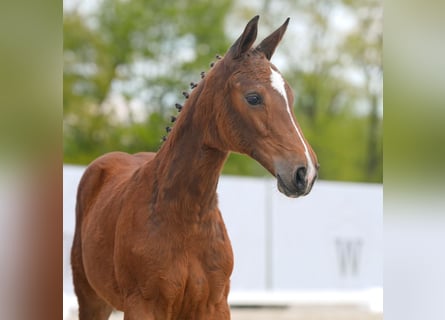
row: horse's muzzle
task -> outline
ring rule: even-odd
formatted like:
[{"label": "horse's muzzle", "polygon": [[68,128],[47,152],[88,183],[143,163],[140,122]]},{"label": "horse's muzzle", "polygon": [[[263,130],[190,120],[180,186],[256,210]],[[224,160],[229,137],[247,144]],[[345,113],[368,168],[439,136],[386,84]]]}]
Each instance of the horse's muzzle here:
[{"label": "horse's muzzle", "polygon": [[306,167],[302,166],[302,167],[297,168],[293,174],[284,175],[279,173],[278,172],[276,176],[277,180],[277,184],[278,190],[287,196],[292,198],[296,198],[300,196],[304,196],[308,194],[311,190],[314,183],[317,177],[316,173],[314,176],[308,177]]}]

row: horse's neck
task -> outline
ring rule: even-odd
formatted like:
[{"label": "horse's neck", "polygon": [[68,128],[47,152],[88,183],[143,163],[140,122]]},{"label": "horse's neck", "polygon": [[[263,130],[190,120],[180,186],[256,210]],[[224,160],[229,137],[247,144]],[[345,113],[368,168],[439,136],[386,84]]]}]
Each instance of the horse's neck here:
[{"label": "horse's neck", "polygon": [[201,215],[217,206],[216,190],[221,170],[229,152],[211,148],[203,143],[204,132],[215,129],[207,127],[209,122],[197,121],[191,109],[181,115],[182,119],[176,124],[167,140],[155,158],[154,164],[156,183],[156,207],[176,211],[180,214]]}]

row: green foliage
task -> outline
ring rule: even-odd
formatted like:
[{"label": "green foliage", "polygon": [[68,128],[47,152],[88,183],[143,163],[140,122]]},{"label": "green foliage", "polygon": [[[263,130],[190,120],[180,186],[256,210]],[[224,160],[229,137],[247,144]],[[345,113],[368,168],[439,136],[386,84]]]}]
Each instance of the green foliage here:
[{"label": "green foliage", "polygon": [[[187,88],[189,82],[198,79],[203,67],[207,66],[216,53],[223,53],[229,44],[224,33],[225,16],[231,5],[231,0],[224,0],[216,2],[205,0],[182,1],[179,3],[172,1],[134,0],[127,1],[104,0],[98,10],[88,16],[82,15],[76,11],[64,12],[64,162],[71,163],[87,164],[100,154],[114,150],[133,152],[144,150],[156,151],[165,132],[167,114],[173,111],[174,102],[182,100],[181,91]],[[135,101],[142,101],[143,105],[137,113],[130,106]],[[124,100],[115,105],[112,98],[118,95]]]},{"label": "green foliage", "polygon": [[223,174],[234,175],[239,175],[260,176],[268,176],[269,174],[259,163],[245,155],[235,153],[231,153],[228,158],[223,170]]},{"label": "green foliage", "polygon": [[[201,0],[165,1],[151,0],[103,0],[97,10],[89,14],[81,14],[75,10],[64,12],[64,163],[86,164],[104,153],[115,150],[132,153],[158,150],[175,103],[183,100],[181,92],[187,89],[190,82],[198,80],[200,71],[206,70],[216,53],[223,54],[233,40],[232,36],[228,39],[225,31],[228,23],[237,13],[244,23],[246,12],[262,15],[262,26],[273,30],[283,18],[283,12],[272,2],[264,0],[264,12],[248,9],[248,4],[227,0],[217,1]],[[296,22],[311,25],[305,35],[308,54],[301,60],[294,59],[295,44],[290,28],[279,50],[286,61],[286,67],[280,69],[295,92],[295,111],[303,132],[317,154],[321,165],[319,178],[333,180],[382,182],[382,119],[379,109],[381,101],[381,89],[375,86],[381,76],[381,33],[380,0],[367,0],[360,3],[342,0],[302,1],[281,0],[281,9],[286,8],[287,14],[297,12]],[[341,40],[333,44],[328,20],[332,11],[339,6],[349,12],[355,12],[357,27]],[[264,176],[270,174],[253,160],[243,155],[231,154],[223,170],[227,174]],[[352,69],[363,76],[364,82],[359,84],[349,81],[343,74]]]},{"label": "green foliage", "polygon": [[[305,135],[317,154],[320,164],[319,178],[331,180],[382,182],[383,178],[382,159],[382,117],[380,113],[382,100],[382,63],[381,59],[382,37],[382,4],[380,0],[368,0],[361,2],[353,2],[338,0],[323,0],[314,2],[289,2],[289,6],[297,11],[310,27],[305,35],[307,39],[310,54],[307,61],[299,61],[293,65],[291,58],[289,67],[284,74],[296,94],[295,109],[297,117]],[[353,12],[356,27],[345,36],[335,41],[331,33],[329,21],[334,9],[340,9],[344,12]],[[346,75],[352,70],[362,81],[351,81]]]}]

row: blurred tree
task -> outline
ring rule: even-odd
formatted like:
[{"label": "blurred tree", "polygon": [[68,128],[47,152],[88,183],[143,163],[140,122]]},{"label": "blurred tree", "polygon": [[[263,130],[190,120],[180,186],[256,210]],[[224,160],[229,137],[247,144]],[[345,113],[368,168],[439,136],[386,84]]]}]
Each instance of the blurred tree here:
[{"label": "blurred tree", "polygon": [[167,109],[173,111],[176,99],[182,99],[181,91],[187,88],[189,82],[198,79],[202,66],[208,66],[210,57],[217,53],[224,53],[228,45],[224,30],[225,16],[231,5],[231,0],[225,0],[214,2],[207,0],[182,1],[130,0],[104,0],[94,12],[82,15],[78,10],[65,11],[64,19],[64,162],[86,164],[99,155],[117,149],[129,152],[158,149],[161,136],[165,133]]},{"label": "blurred tree", "polygon": [[383,89],[382,84],[382,75],[383,71],[382,58],[383,9],[381,1],[377,0],[370,0],[362,1],[359,6],[357,2],[349,0],[343,2],[355,11],[358,21],[358,26],[346,39],[343,46],[344,50],[348,53],[357,69],[360,71],[364,80],[361,88],[368,108],[367,153],[365,168],[365,178],[370,181],[382,181],[382,174],[383,168],[382,164],[383,150],[382,139],[383,141],[382,115],[381,110],[383,101],[382,93]]}]

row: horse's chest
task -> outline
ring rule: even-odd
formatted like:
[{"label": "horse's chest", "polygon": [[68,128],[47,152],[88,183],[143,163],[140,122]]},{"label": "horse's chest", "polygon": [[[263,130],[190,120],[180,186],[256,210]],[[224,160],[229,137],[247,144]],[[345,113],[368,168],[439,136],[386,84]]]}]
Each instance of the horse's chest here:
[{"label": "horse's chest", "polygon": [[212,296],[214,292],[218,296],[224,289],[229,280],[233,267],[233,256],[231,247],[229,242],[210,243],[200,243],[200,247],[192,243],[183,242],[179,247],[182,249],[176,249],[172,255],[169,255],[169,266],[165,265],[167,272],[159,277],[163,291],[167,295],[186,295],[192,297],[197,300],[204,299],[217,300],[220,298]]},{"label": "horse's chest", "polygon": [[[172,269],[171,277],[164,280],[163,295],[163,300],[172,302],[172,309],[174,313],[180,315],[180,318],[199,318],[198,315],[210,315],[222,305],[225,305],[229,291],[230,277],[232,270],[233,260],[231,250],[230,251],[208,254],[210,253],[201,253],[203,255],[189,256],[186,270],[182,273],[178,273],[178,269]],[[178,277],[180,277],[180,281],[175,281]],[[178,283],[183,284],[178,287]],[[174,281],[176,285],[172,285]]]},{"label": "horse's chest", "polygon": [[120,237],[118,254],[116,258],[121,262],[117,269],[124,293],[129,289],[131,295],[136,284],[145,301],[151,301],[161,309],[166,310],[184,318],[197,318],[195,314],[209,314],[209,310],[225,304],[229,288],[230,277],[233,267],[233,255],[231,245],[222,219],[214,221],[205,222],[185,228],[161,222],[149,225],[142,223],[135,225],[135,232]]},{"label": "horse's chest", "polygon": [[233,267],[233,255],[230,243],[227,238],[216,237],[205,241],[202,239],[175,241],[150,257],[146,257],[146,270],[141,276],[145,278],[144,285],[142,291],[146,299],[150,300],[154,299],[163,305],[169,305],[175,313],[186,315],[192,315],[204,308],[222,303],[226,300],[229,288],[230,277]]}]

